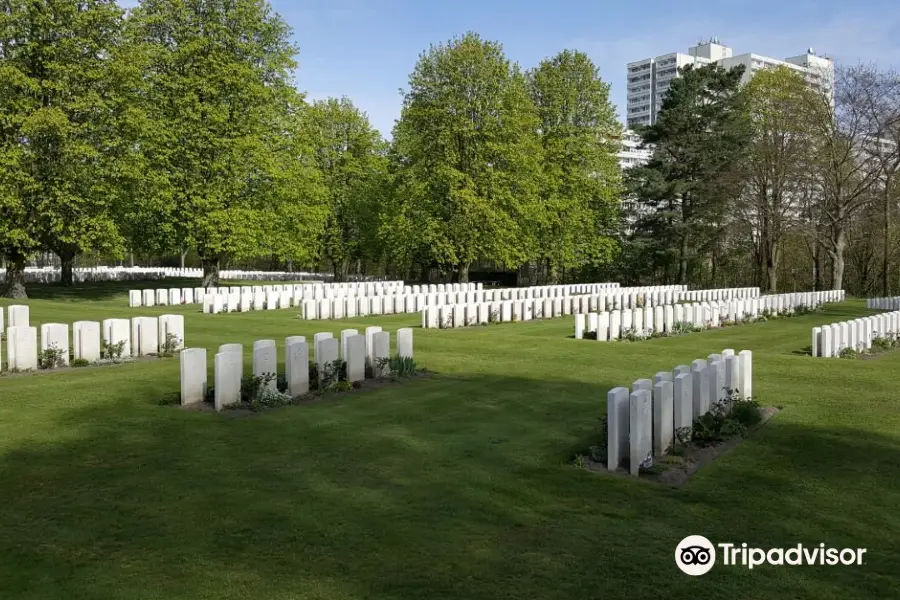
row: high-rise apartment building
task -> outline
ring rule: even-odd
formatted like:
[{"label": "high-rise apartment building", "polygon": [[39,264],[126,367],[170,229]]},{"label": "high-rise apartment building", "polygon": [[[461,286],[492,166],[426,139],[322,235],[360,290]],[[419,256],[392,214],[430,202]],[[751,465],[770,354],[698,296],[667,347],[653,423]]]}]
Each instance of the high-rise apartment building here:
[{"label": "high-rise apartment building", "polygon": [[672,53],[629,63],[627,67],[627,97],[625,118],[628,128],[654,124],[661,109],[664,96],[668,90],[672,80],[679,76],[679,69],[687,64],[702,65],[716,63],[725,68],[730,68],[740,64],[745,67],[742,83],[748,82],[753,75],[761,69],[784,66],[802,73],[808,84],[828,95],[833,103],[834,64],[831,58],[817,56],[811,48],[804,54],[781,60],[751,53],[733,55],[732,49],[720,43],[717,37],[687,49],[687,53]]}]

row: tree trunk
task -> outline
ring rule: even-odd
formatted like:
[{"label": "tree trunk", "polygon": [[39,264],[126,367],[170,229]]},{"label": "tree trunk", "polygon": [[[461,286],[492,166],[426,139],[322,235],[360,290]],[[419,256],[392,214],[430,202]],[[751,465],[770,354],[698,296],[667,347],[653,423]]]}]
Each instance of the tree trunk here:
[{"label": "tree trunk", "polygon": [[6,281],[2,289],[2,296],[7,298],[20,299],[27,299],[27,295],[25,285],[25,264],[26,258],[24,254],[14,254],[6,257]]},{"label": "tree trunk", "polygon": [[687,284],[688,268],[688,260],[687,256],[688,250],[688,236],[683,234],[679,252],[679,265],[678,284],[685,285]]},{"label": "tree trunk", "polygon": [[829,252],[832,259],[832,267],[831,271],[832,287],[833,290],[841,290],[843,287],[843,279],[845,263],[844,260],[844,254],[846,243],[846,234],[841,227],[834,238],[833,248]]},{"label": "tree trunk", "polygon": [[183,269],[185,268],[185,260],[187,252],[187,250],[182,249],[181,253],[180,254],[180,268]]},{"label": "tree trunk", "polygon": [[556,265],[552,260],[548,258],[548,285],[559,285],[560,281],[560,274],[559,270]]},{"label": "tree trunk", "polygon": [[201,286],[205,288],[210,287],[218,287],[220,280],[220,260],[218,256],[210,257],[208,258],[201,255],[201,265],[203,269],[203,278]]},{"label": "tree trunk", "polygon": [[61,276],[60,283],[64,286],[72,286],[74,283],[74,277],[73,273],[74,267],[74,254],[70,255],[66,254],[64,255],[60,255],[61,265]]},{"label": "tree trunk", "polygon": [[883,209],[883,229],[882,233],[883,255],[882,271],[881,275],[882,283],[882,296],[889,297],[891,293],[890,274],[890,256],[891,252],[890,241],[891,194],[890,179],[885,182]]},{"label": "tree trunk", "polygon": [[468,283],[469,279],[469,269],[470,263],[466,262],[464,263],[460,263],[457,270],[458,278],[458,283]]},{"label": "tree trunk", "polygon": [[130,262],[130,267],[132,267],[132,269],[135,265],[134,253],[132,250],[129,254]]}]

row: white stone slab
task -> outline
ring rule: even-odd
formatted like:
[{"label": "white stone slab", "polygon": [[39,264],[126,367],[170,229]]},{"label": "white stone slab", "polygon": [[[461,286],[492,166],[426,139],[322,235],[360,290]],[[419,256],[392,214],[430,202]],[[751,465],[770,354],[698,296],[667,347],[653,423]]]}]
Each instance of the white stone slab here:
[{"label": "white stone slab", "polygon": [[357,334],[347,337],[345,341],[346,348],[345,353],[345,359],[347,363],[347,379],[351,382],[361,381],[365,379],[366,365],[366,336]]},{"label": "white stone slab", "polygon": [[401,357],[413,358],[413,328],[402,328],[397,330],[396,334],[397,338],[397,354]]},{"label": "white stone slab", "polygon": [[[666,454],[672,446],[674,438],[674,429],[673,383],[667,379],[656,383],[653,389],[653,451],[658,457]],[[670,377],[672,373],[667,373]]]},{"label": "white stone slab", "polygon": [[347,329],[340,332],[340,359],[346,361],[347,359],[346,346],[348,337],[359,335],[359,331],[355,329]]},{"label": "white stone slab", "polygon": [[157,318],[149,317],[134,317],[131,321],[131,355],[135,357],[147,356],[158,352],[159,344],[159,327]]},{"label": "white stone slab", "polygon": [[37,328],[28,326],[7,327],[6,333],[7,343],[7,359],[8,369],[21,371],[36,370],[38,366],[37,335]]},{"label": "white stone slab", "polygon": [[46,323],[41,325],[40,334],[40,344],[42,352],[54,347],[58,350],[60,360],[63,366],[69,366],[69,342],[68,325],[56,323]]},{"label": "white stone slab", "polygon": [[[127,319],[105,319],[102,325],[104,345],[113,345],[122,342],[122,348],[121,357],[131,356],[131,322]],[[108,356],[104,358],[112,358]]]},{"label": "white stone slab", "polygon": [[8,308],[8,312],[7,327],[30,327],[30,309],[28,305],[10,305]]},{"label": "white stone slab", "polygon": [[73,350],[74,358],[95,362],[101,359],[101,326],[99,322],[89,321],[78,321],[73,324]]},{"label": "white stone slab", "polygon": [[739,387],[742,395],[745,399],[753,398],[752,373],[752,351],[748,350],[744,350],[739,353],[738,358],[740,362],[739,367],[739,377],[740,383]]},{"label": "white stone slab", "polygon": [[230,406],[241,402],[242,355],[233,351],[216,353],[214,360],[214,406],[216,411],[221,411]]},{"label": "white stone slab", "polygon": [[286,367],[286,379],[288,387],[288,393],[294,398],[302,396],[309,392],[309,347],[304,338],[306,337],[299,336],[295,337],[287,338],[286,343],[285,359]]},{"label": "white stone slab", "polygon": [[693,423],[693,375],[689,372],[678,374],[675,379],[673,389],[673,395],[674,425],[676,437],[679,429],[691,427]]},{"label": "white stone slab", "polygon": [[629,455],[629,389],[622,387],[618,387],[608,391],[607,404],[607,468],[612,471],[616,470]]},{"label": "white stone slab", "polygon": [[205,401],[207,390],[207,352],[205,348],[193,348],[183,350],[179,356],[180,366],[181,406],[201,403]]},{"label": "white stone slab", "polygon": [[270,374],[275,376],[268,382],[267,387],[273,390],[277,390],[277,344],[275,340],[257,340],[253,346],[253,354],[252,365],[254,378]]},{"label": "white stone slab", "polygon": [[182,350],[185,346],[184,315],[177,315],[167,314],[159,316],[158,327],[158,333],[159,351],[162,352],[166,350],[166,345],[171,334],[172,347],[167,350],[174,352]]},{"label": "white stone slab", "polygon": [[710,387],[709,376],[710,372],[707,361],[702,359],[694,360],[691,366],[692,370],[693,406],[693,416],[694,420],[710,411]]},{"label": "white stone slab", "polygon": [[372,337],[374,347],[373,350],[373,371],[376,377],[381,377],[387,374],[384,370],[378,368],[379,362],[383,359],[390,358],[390,334],[387,332],[377,332]]},{"label": "white stone slab", "polygon": [[641,389],[631,392],[629,402],[629,470],[632,475],[637,476],[641,464],[652,455],[652,427],[653,419],[651,393],[649,390]]},{"label": "white stone slab", "polygon": [[338,360],[339,354],[339,347],[338,340],[333,337],[322,339],[317,343],[316,354],[316,358],[320,385],[323,381],[327,371],[331,369],[334,362]]}]

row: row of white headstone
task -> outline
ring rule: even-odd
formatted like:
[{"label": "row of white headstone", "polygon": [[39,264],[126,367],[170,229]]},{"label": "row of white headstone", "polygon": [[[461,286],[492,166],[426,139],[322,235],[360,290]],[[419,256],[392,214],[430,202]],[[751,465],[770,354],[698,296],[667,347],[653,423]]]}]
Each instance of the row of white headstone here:
[{"label": "row of white headstone", "polygon": [[[153,280],[171,278],[199,278],[203,276],[202,269],[159,268],[145,267],[117,267],[99,266],[101,267],[79,268],[73,269],[73,281],[78,282],[100,282]],[[240,280],[271,281],[322,280],[329,280],[333,278],[332,274],[304,272],[276,272],[229,270],[219,272],[222,279]],[[61,281],[61,270],[57,267],[26,267],[24,274],[25,283],[49,283]],[[0,271],[0,283],[6,280],[5,272]],[[359,278],[367,280],[372,278]]]},{"label": "row of white headstone", "polygon": [[867,299],[866,305],[868,309],[883,310],[900,310],[900,296],[895,297],[891,297],[873,298]]},{"label": "row of white headstone", "polygon": [[[482,283],[414,285],[408,286],[399,281],[393,282],[248,286],[235,286],[215,288],[182,288],[147,290],[130,290],[129,305],[133,307],[175,304],[203,304],[209,307],[205,312],[230,312],[294,307],[299,308],[305,300],[323,301],[309,306],[306,312],[310,319],[323,318],[321,306],[325,306],[324,313],[329,319],[334,314],[348,315],[347,305],[354,304],[350,311],[355,311],[361,298],[384,297],[384,301],[403,306],[414,304],[416,296],[426,296],[420,301],[426,304],[448,304],[466,302],[554,297],[594,293],[619,287],[616,283],[582,284],[484,290]],[[336,310],[331,299],[343,302]],[[390,308],[394,312],[415,312],[420,309],[396,311]],[[367,303],[364,311],[371,312]],[[219,302],[215,296],[223,296]]]},{"label": "row of white headstone", "polygon": [[[367,327],[363,335],[353,328],[340,332],[340,345],[331,332],[316,333],[313,338],[314,359],[320,379],[324,377],[329,365],[340,359],[346,363],[347,381],[354,382],[365,380],[367,370],[372,377],[381,377],[380,365],[383,359],[390,359],[390,333],[383,331],[381,327]],[[243,346],[239,344],[226,344],[219,347],[214,359],[214,408],[219,411],[241,402],[241,383],[243,379]],[[205,348],[191,348],[181,351],[180,357],[181,405],[186,406],[203,402],[207,395],[207,352]],[[288,394],[294,399],[309,393],[310,348],[305,336],[290,336],[284,340],[285,374]],[[252,372],[254,376],[278,375],[278,353],[276,340],[259,340],[254,343],[252,351]],[[397,356],[413,358],[413,331],[410,327],[397,330]],[[273,377],[267,384],[276,390],[277,380]]]},{"label": "row of white headstone", "polygon": [[[657,286],[659,287],[615,288],[599,293],[594,293],[574,295],[566,294],[535,295],[529,292],[529,288],[514,288],[510,290],[497,290],[485,291],[482,299],[468,295],[447,298],[448,302],[441,302],[440,295],[435,303],[430,296],[425,298],[414,297],[411,302],[412,311],[408,307],[404,312],[422,311],[422,328],[451,328],[480,325],[492,322],[515,322],[558,317],[574,313],[645,305],[653,306],[659,303],[672,303],[683,293],[682,286]],[[524,290],[514,294],[506,292]]]},{"label": "row of white headstone", "polygon": [[726,349],[720,354],[713,354],[704,359],[694,360],[691,365],[679,365],[671,372],[658,372],[653,379],[641,379],[634,382],[631,391],[625,387],[617,387],[607,393],[607,468],[613,472],[625,463],[631,475],[637,476],[641,467],[651,466],[654,458],[662,458],[672,448],[679,430],[693,426],[697,419],[725,400],[729,391],[744,398],[752,398],[752,351],[745,350],[736,355],[733,349]]},{"label": "row of white headstone", "polygon": [[575,339],[584,339],[586,333],[596,334],[595,339],[599,341],[617,340],[629,335],[645,338],[656,332],[672,333],[679,323],[686,323],[693,327],[718,328],[725,318],[736,324],[744,319],[758,320],[764,310],[776,310],[780,312],[789,312],[801,306],[813,307],[841,296],[830,292],[808,292],[795,294],[767,295],[752,299],[659,306],[575,315]]},{"label": "row of white headstone", "polygon": [[873,340],[878,337],[885,338],[896,336],[900,333],[900,310],[891,312],[812,328],[812,357],[840,357],[841,350],[850,349],[859,352],[871,349]]},{"label": "row of white headstone", "polygon": [[[7,354],[6,363],[9,370],[27,371],[38,369],[40,352],[55,349],[57,358],[63,365],[69,365],[70,350],[73,358],[95,363],[102,358],[101,338],[109,346],[122,345],[122,356],[137,357],[161,353],[168,350],[174,352],[183,348],[184,336],[184,315],[162,315],[158,317],[137,317],[130,319],[108,319],[101,322],[79,321],[72,324],[71,346],[68,324],[54,323],[41,323],[39,339],[37,328],[26,325],[14,325],[6,329]],[[0,370],[3,364],[2,352],[0,352]]]},{"label": "row of white headstone", "polygon": [[252,286],[246,286],[178,288],[167,288],[136,290],[129,290],[129,307],[149,307],[161,305],[196,304],[203,304],[208,296],[217,296],[230,297],[235,295],[248,297],[252,307],[259,306],[256,310],[263,310],[267,297],[274,293],[278,298],[286,296],[297,306],[305,298],[330,298],[361,293],[365,295],[385,295],[394,294],[404,287],[402,281],[394,282],[323,284],[276,284]]}]

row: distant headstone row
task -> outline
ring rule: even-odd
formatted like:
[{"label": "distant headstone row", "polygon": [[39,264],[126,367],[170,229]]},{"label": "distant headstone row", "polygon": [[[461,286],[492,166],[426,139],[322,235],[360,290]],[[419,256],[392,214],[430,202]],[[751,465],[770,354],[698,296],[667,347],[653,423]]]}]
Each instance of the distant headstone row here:
[{"label": "distant headstone row", "polygon": [[848,349],[858,352],[870,350],[874,339],[879,337],[884,338],[900,335],[900,310],[814,328],[812,329],[812,357],[840,357],[842,351]]},{"label": "distant headstone row", "polygon": [[561,297],[571,294],[587,294],[617,288],[619,284],[609,283],[484,290],[482,283],[414,285],[408,286],[401,281],[383,282],[250,286],[237,286],[214,288],[182,288],[129,291],[129,305],[133,307],[180,304],[202,304],[205,313],[240,312],[294,308],[301,310],[303,318],[324,320],[358,316],[417,312],[427,305],[435,305],[519,298]]},{"label": "distant headstone row", "polygon": [[[715,318],[713,306],[720,307],[719,315],[726,319],[730,315],[737,319],[742,318],[748,313],[758,317],[761,310],[790,310],[799,305],[814,306],[831,298],[843,298],[843,292],[815,292],[764,296],[753,298],[737,299],[752,295],[757,288],[740,288],[721,290],[706,290],[710,295],[734,299],[684,305],[672,303],[681,301],[685,293],[698,298],[704,290],[689,292],[682,290],[650,288],[620,288],[613,291],[590,295],[553,297],[449,304],[427,305],[422,309],[422,328],[450,328],[480,325],[493,322],[518,322],[576,314],[576,333],[585,331],[585,327],[579,328],[579,322],[584,324],[587,313],[586,331],[595,332],[599,323],[596,311],[602,314],[609,310],[610,325],[614,325],[614,313],[619,313],[619,334],[624,328],[641,330],[643,336],[650,329],[663,324],[667,314],[671,311],[672,323],[680,321],[696,321],[707,326],[718,326],[718,321],[710,325]],[[612,338],[608,332],[606,339],[618,339],[618,335]],[[683,314],[679,319],[677,310]]]},{"label": "distant headstone row", "polygon": [[[87,268],[73,268],[73,281],[78,282],[139,281],[175,278],[199,278],[203,276],[203,269],[175,268],[130,267],[111,267],[102,266]],[[276,272],[227,270],[219,272],[221,279],[265,281],[292,281],[315,280],[330,281],[334,275],[323,273],[299,272]],[[56,267],[27,267],[24,274],[26,283],[53,283],[61,280],[61,270]],[[353,277],[353,279],[370,281],[376,278],[360,277]],[[5,272],[0,272],[0,282],[4,282],[6,278]]]},{"label": "distant headstone row", "polygon": [[664,457],[674,444],[678,430],[691,427],[696,420],[726,399],[728,389],[745,398],[752,398],[752,351],[745,350],[736,355],[734,350],[726,349],[720,354],[713,354],[704,359],[694,360],[691,365],[679,365],[671,372],[658,372],[653,379],[639,379],[633,383],[631,391],[625,387],[617,387],[607,393],[607,468],[614,471],[625,463],[631,475],[637,476],[641,467],[652,466],[654,459]]},{"label": "distant headstone row", "polygon": [[[304,336],[291,336],[284,339],[284,358],[287,392],[293,399],[309,393],[310,345],[314,351],[313,360],[320,378],[324,378],[329,366],[340,359],[346,363],[347,380],[351,382],[363,381],[369,372],[370,377],[379,377],[382,361],[391,357],[389,332],[384,332],[380,326],[367,327],[363,335],[354,329],[343,330],[340,335],[340,343],[330,332],[316,333],[311,345]],[[226,344],[219,347],[214,359],[214,406],[218,412],[241,402],[241,387],[243,379],[243,346],[239,344]],[[203,402],[207,396],[207,350],[203,348],[187,348],[180,353],[181,404],[186,406]],[[259,377],[278,374],[278,346],[275,340],[259,340],[254,343],[252,350],[252,375]],[[397,331],[397,356],[413,358],[413,329],[405,328]],[[277,381],[273,379],[268,384],[274,388]]]},{"label": "distant headstone row", "polygon": [[[70,356],[92,363],[101,360],[105,346],[108,351],[114,348],[118,355],[137,357],[181,350],[184,342],[184,315],[162,315],[158,317],[136,317],[132,319],[107,319],[102,322],[80,321],[73,323],[71,341],[68,324],[46,323],[41,325],[39,339],[37,328],[30,326],[29,306],[24,305],[13,305],[8,307],[9,325],[6,329],[6,369],[23,371],[38,369],[40,356],[44,351],[55,350],[55,355],[62,365],[68,365]],[[0,330],[2,330],[2,311],[0,311]],[[0,371],[4,363],[0,352]]]},{"label": "distant headstone row", "polygon": [[390,282],[341,283],[337,284],[281,284],[250,286],[175,288],[167,288],[136,290],[129,290],[129,307],[146,307],[183,304],[187,305],[212,303],[215,296],[223,296],[223,303],[235,295],[248,297],[251,307],[259,305],[256,310],[264,309],[267,300],[272,299],[272,304],[277,305],[279,300],[287,298],[288,306],[292,300],[301,301],[305,298],[329,298],[355,295],[358,291],[370,295],[383,295],[394,294],[404,286],[402,281]]},{"label": "distant headstone row", "polygon": [[881,310],[900,310],[900,296],[895,297],[875,298],[867,299],[866,305],[868,309]]},{"label": "distant headstone row", "polygon": [[642,338],[649,337],[654,333],[672,333],[678,330],[678,324],[683,323],[700,328],[719,328],[725,319],[733,323],[741,322],[745,319],[753,321],[759,319],[764,311],[791,312],[801,306],[813,308],[825,302],[833,302],[843,298],[843,292],[825,291],[761,296],[744,300],[700,302],[619,310],[575,315],[575,339],[583,339],[586,333],[594,334],[597,341],[617,340],[627,336]]},{"label": "distant headstone row", "polygon": [[483,295],[462,295],[433,298],[430,294],[424,297],[412,297],[412,306],[415,311],[422,310],[422,328],[451,328],[480,325],[492,322],[515,322],[557,317],[583,311],[596,310],[600,307],[614,307],[652,305],[656,303],[674,302],[685,286],[671,286],[619,288],[617,284],[587,284],[582,285],[503,289],[483,291]]}]

